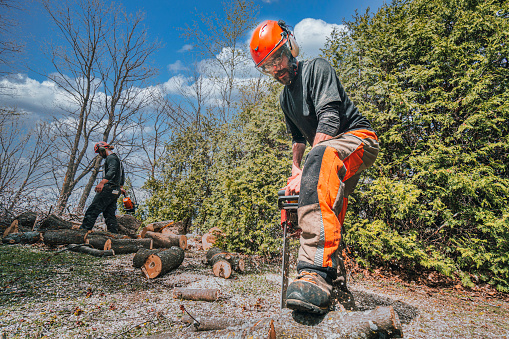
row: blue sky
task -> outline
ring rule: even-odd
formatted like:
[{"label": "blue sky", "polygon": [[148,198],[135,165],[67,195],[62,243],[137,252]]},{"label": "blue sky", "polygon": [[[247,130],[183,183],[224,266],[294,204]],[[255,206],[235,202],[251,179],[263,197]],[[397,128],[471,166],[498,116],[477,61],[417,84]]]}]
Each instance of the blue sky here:
[{"label": "blue sky", "polygon": [[[122,2],[128,12],[135,12],[142,9],[146,14],[145,24],[148,28],[150,36],[159,39],[165,46],[154,55],[155,64],[161,69],[159,81],[165,82],[165,78],[173,76],[172,72],[168,69],[168,65],[174,64],[179,60],[185,64],[185,54],[177,52],[187,43],[185,39],[180,37],[178,28],[197,19],[196,12],[222,14],[223,10],[222,1],[200,0],[174,1],[152,0],[127,0]],[[355,1],[337,0],[333,1],[279,0],[258,1],[254,2],[260,7],[259,22],[268,19],[278,20],[283,19],[290,25],[295,27],[298,23],[307,18],[322,20],[328,24],[341,24],[344,18],[350,19],[357,9],[362,14],[369,6],[373,12],[383,4],[384,0],[365,0]],[[40,4],[36,1],[26,6],[27,10],[18,12],[16,16],[19,26],[15,33],[28,45],[23,59],[33,65],[34,61],[39,66],[46,64],[40,52],[42,42],[51,39],[54,35],[49,27],[51,26]],[[42,81],[43,77],[25,70],[31,78]],[[23,65],[18,70],[23,72]]]}]

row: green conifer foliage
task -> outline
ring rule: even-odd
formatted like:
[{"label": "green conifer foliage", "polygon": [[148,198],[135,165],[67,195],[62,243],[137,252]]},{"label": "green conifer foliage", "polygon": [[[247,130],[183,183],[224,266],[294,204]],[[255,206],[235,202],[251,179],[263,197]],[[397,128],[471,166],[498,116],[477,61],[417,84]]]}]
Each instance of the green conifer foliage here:
[{"label": "green conifer foliage", "polygon": [[380,139],[381,151],[376,163],[368,172],[351,199],[350,209],[346,219],[347,240],[365,264],[395,264],[419,272],[423,267],[437,270],[443,274],[460,276],[465,285],[480,282],[492,284],[502,291],[509,291],[509,122],[509,43],[509,5],[508,1],[442,0],[417,0],[413,1],[395,1],[383,7],[375,14],[356,15],[344,31],[335,31],[323,53],[332,63],[351,98],[372,123]]}]

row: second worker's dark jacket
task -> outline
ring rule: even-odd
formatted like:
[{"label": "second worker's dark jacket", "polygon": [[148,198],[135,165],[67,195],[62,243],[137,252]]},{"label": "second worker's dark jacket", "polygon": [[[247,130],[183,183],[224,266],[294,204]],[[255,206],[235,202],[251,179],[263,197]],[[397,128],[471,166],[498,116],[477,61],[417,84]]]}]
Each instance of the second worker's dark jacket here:
[{"label": "second worker's dark jacket", "polygon": [[358,110],[354,104],[348,97],[333,68],[325,59],[317,58],[310,61],[299,61],[297,73],[291,84],[284,87],[280,97],[280,103],[285,116],[287,127],[292,136],[293,143],[306,143],[313,144],[316,133],[323,133],[334,137],[349,131],[361,129],[373,130],[369,122]]},{"label": "second worker's dark jacket", "polygon": [[109,188],[116,189],[124,185],[125,177],[123,167],[121,164],[120,158],[114,153],[112,153],[106,157],[104,167],[104,179],[110,180],[103,186]]}]

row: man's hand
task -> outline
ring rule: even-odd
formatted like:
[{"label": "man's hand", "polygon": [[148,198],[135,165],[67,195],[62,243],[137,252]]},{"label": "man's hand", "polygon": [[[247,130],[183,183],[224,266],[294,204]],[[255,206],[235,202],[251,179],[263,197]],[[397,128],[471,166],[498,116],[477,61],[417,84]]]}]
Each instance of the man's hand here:
[{"label": "man's hand", "polygon": [[101,181],[95,188],[95,192],[100,193],[102,190],[104,186],[104,185]]},{"label": "man's hand", "polygon": [[286,187],[285,188],[285,195],[295,195],[299,194],[300,190],[301,180],[302,174],[302,170],[299,169],[297,170],[294,169],[292,176],[288,179],[288,183]]}]

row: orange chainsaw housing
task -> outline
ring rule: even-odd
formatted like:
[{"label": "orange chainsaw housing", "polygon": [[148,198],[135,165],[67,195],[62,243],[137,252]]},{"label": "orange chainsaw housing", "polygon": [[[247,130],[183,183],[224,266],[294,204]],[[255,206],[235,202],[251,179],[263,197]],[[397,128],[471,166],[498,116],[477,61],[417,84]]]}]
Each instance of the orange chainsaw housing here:
[{"label": "orange chainsaw housing", "polygon": [[127,210],[132,210],[134,209],[134,205],[130,198],[131,197],[124,197],[123,200],[124,209]]}]

